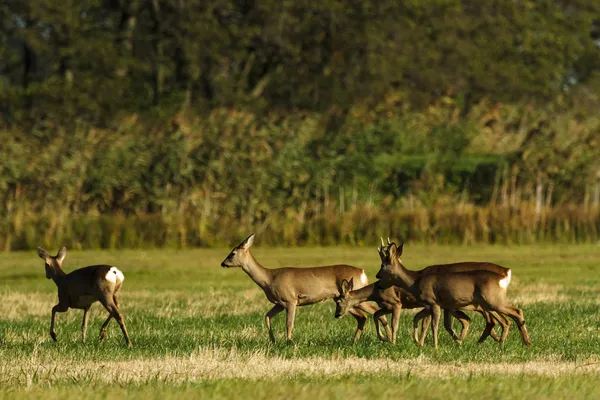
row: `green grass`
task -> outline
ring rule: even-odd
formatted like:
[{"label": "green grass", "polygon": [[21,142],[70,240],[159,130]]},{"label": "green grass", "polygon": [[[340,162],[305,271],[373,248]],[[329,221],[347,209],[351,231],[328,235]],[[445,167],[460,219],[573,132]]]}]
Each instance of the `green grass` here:
[{"label": "green grass", "polygon": [[[600,396],[600,245],[558,246],[475,246],[463,247],[407,245],[403,259],[408,268],[417,269],[436,263],[470,260],[488,260],[514,269],[509,298],[523,309],[534,347],[523,347],[514,323],[504,348],[490,340],[479,346],[476,341],[484,326],[482,318],[474,314],[468,339],[458,347],[444,331],[440,331],[440,349],[434,351],[430,334],[424,348],[418,348],[409,340],[413,311],[403,312],[398,344],[394,345],[377,341],[371,320],[358,345],[351,345],[355,322],[350,316],[335,321],[333,301],[298,309],[293,344],[283,342],[285,327],[283,313],[273,321],[278,343],[269,344],[263,316],[271,308],[263,293],[241,269],[225,269],[218,267],[229,249],[196,250],[106,251],[69,252],[65,262],[65,271],[97,263],[117,265],[126,275],[120,305],[135,349],[127,350],[117,325],[112,321],[106,342],[98,342],[98,331],[107,314],[99,304],[93,305],[86,344],[80,343],[81,310],[72,310],[57,317],[58,344],[49,338],[50,311],[56,300],[56,286],[45,278],[43,264],[35,252],[0,254],[0,393],[7,397],[75,397],[83,394],[87,397],[173,397],[206,395],[215,398],[235,397],[242,393],[260,398],[306,398],[318,396],[341,398],[416,396],[431,398],[457,398],[472,394],[490,397],[591,398]],[[365,269],[372,281],[379,266],[375,249],[337,248],[257,248],[252,253],[266,267],[323,265],[346,262]]]}]

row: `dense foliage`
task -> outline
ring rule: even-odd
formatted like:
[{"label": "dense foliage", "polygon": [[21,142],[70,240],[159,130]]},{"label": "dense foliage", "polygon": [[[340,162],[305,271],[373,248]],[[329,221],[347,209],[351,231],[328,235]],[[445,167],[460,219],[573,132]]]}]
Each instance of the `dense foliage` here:
[{"label": "dense foliage", "polygon": [[380,234],[391,230],[422,241],[474,241],[597,240],[600,235],[600,3],[591,0],[551,1],[490,0],[378,1],[85,0],[77,2],[4,0],[0,6],[0,196],[0,248],[17,249],[60,242],[77,247],[119,247],[222,244],[253,229],[264,234],[266,242],[280,244],[373,242]]}]

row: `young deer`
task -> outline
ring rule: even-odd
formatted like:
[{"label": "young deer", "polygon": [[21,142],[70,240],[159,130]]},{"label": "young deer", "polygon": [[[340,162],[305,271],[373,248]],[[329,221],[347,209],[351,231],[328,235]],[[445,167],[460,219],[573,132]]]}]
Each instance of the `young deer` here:
[{"label": "young deer", "polygon": [[392,313],[391,332],[392,332],[391,341],[394,345],[396,343],[397,333],[400,314],[402,308],[422,308],[421,304],[417,303],[413,296],[396,286],[384,286],[381,280],[361,288],[354,290],[354,281],[352,277],[349,281],[342,279],[340,295],[334,298],[336,305],[335,318],[340,318],[348,312],[364,302],[371,301],[376,302],[380,308],[374,315],[375,323],[378,331],[378,318],[386,314]]},{"label": "young deer", "polygon": [[387,248],[380,270],[377,274],[377,278],[387,281],[406,290],[431,311],[433,319],[432,326],[435,348],[438,344],[438,326],[441,313],[441,309],[457,310],[465,307],[480,307],[492,315],[502,326],[502,335],[500,339],[500,344],[504,342],[508,333],[506,315],[516,322],[525,345],[530,346],[531,342],[525,324],[522,311],[517,308],[510,306],[506,298],[506,289],[508,285],[509,278],[487,270],[478,270],[459,272],[434,273],[422,275],[417,271],[409,271],[403,265],[400,258],[402,251],[403,243],[398,248],[395,243],[391,243]]},{"label": "young deer", "polygon": [[111,318],[115,319],[121,328],[127,345],[132,349],[132,344],[129,338],[122,315],[119,311],[118,294],[124,279],[123,273],[115,267],[107,265],[97,265],[81,268],[66,274],[61,268],[67,251],[66,247],[61,248],[56,256],[51,256],[44,248],[38,247],[37,254],[45,261],[46,278],[54,281],[58,289],[58,304],[53,307],[50,329],[50,334],[53,340],[57,342],[57,337],[54,329],[56,312],[65,312],[70,308],[84,310],[82,326],[82,340],[85,344],[86,332],[91,305],[99,300],[110,314],[102,326],[100,333],[100,340],[105,338],[107,326]]},{"label": "young deer", "polygon": [[[238,246],[234,248],[221,264],[223,268],[241,267],[264,292],[267,298],[275,306],[265,315],[265,321],[271,342],[276,342],[271,326],[271,319],[281,312],[286,311],[287,340],[291,341],[297,307],[316,303],[339,296],[342,281],[353,279],[362,286],[368,284],[368,280],[364,270],[347,265],[338,265],[308,268],[291,268],[267,269],[261,266],[254,258],[249,250],[255,240],[253,233]],[[361,304],[349,310],[350,314],[357,320],[357,327],[354,337],[354,344],[360,338],[367,318],[365,312],[375,314],[379,309],[369,304]],[[379,320],[385,327],[388,338],[392,336],[386,320],[383,316]],[[384,340],[382,335],[378,328],[377,333],[380,339]]]}]

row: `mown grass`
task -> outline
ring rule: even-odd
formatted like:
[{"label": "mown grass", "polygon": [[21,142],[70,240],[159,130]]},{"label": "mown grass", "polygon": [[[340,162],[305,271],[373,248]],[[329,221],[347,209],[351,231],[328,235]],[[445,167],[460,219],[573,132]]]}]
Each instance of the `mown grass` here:
[{"label": "mown grass", "polygon": [[[283,315],[273,320],[278,343],[270,345],[264,324],[264,314],[271,307],[261,290],[240,270],[219,268],[229,249],[70,252],[65,262],[65,270],[101,262],[118,266],[126,275],[120,303],[135,347],[131,352],[125,347],[120,331],[114,321],[109,328],[109,338],[101,344],[96,337],[107,314],[99,304],[93,305],[86,345],[80,342],[81,311],[73,310],[57,316],[58,344],[49,338],[50,309],[56,300],[56,287],[44,278],[43,263],[34,252],[0,254],[0,393],[6,396],[54,397],[75,396],[114,397],[119,396],[156,397],[209,395],[214,398],[254,393],[255,397],[349,397],[423,395],[429,398],[457,398],[469,393],[495,397],[598,397],[600,376],[600,245],[557,246],[479,246],[460,247],[406,245],[403,260],[413,270],[430,264],[464,260],[488,260],[514,269],[509,295],[524,311],[533,344],[532,349],[522,346],[515,324],[503,349],[490,340],[480,346],[475,342],[483,328],[482,318],[473,314],[470,334],[461,347],[453,343],[445,332],[440,332],[440,350],[433,350],[430,335],[425,348],[418,348],[409,340],[412,312],[403,313],[399,341],[395,346],[377,341],[371,321],[358,345],[350,345],[355,323],[349,316],[335,321],[333,301],[298,309],[293,345],[283,342],[285,326]],[[254,255],[265,267],[326,265],[333,263],[349,263],[366,269],[372,281],[378,268],[376,249],[337,248],[255,248]]]}]

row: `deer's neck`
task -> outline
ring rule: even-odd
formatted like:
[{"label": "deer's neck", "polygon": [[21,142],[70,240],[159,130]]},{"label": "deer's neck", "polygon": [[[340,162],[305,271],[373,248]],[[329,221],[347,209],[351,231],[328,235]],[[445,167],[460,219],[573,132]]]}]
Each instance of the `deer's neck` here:
[{"label": "deer's neck", "polygon": [[249,260],[244,264],[242,268],[250,277],[257,285],[264,289],[270,285],[271,281],[271,271],[261,266],[254,258],[250,253],[249,256]]},{"label": "deer's neck", "polygon": [[58,267],[54,269],[54,273],[52,277],[52,279],[56,285],[58,287],[63,280],[66,275],[66,273],[60,268]]},{"label": "deer's neck", "polygon": [[349,293],[349,298],[352,305],[356,305],[366,301],[376,301],[375,290],[375,284],[371,284],[364,287]]},{"label": "deer's neck", "polygon": [[408,270],[399,262],[399,268],[396,270],[400,271],[396,273],[396,277],[400,285],[397,285],[412,292],[411,290],[414,286],[417,279],[417,272]]}]

